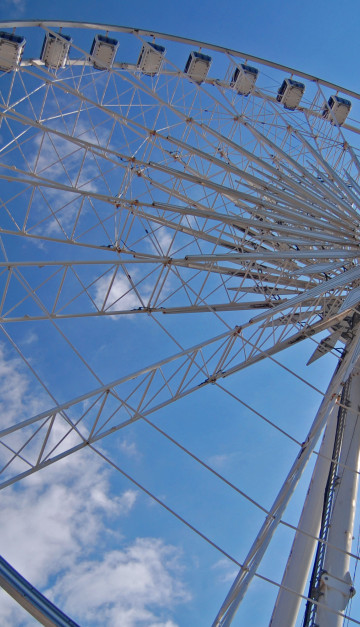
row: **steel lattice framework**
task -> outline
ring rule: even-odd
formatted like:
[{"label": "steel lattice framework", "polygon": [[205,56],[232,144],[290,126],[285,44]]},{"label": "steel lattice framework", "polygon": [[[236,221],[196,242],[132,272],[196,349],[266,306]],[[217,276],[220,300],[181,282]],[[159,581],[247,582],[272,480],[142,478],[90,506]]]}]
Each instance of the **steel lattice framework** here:
[{"label": "steel lattice framework", "polygon": [[[264,509],[265,522],[247,558],[239,559],[247,588],[327,420],[330,411],[359,356],[358,306],[360,301],[359,239],[360,167],[357,148],[359,95],[312,76],[241,53],[184,39],[123,27],[51,22],[2,23],[1,27],[27,36],[22,63],[13,71],[0,73],[1,285],[0,321],[5,345],[23,360],[41,402],[37,415],[3,416],[0,435],[1,485],[2,489],[80,449],[91,448],[142,420],[152,426],[155,413],[200,391],[237,380],[233,375],[264,360],[276,362],[281,353],[311,338],[310,362],[329,352],[342,359],[313,424],[296,447],[295,460],[273,505]],[[50,69],[40,59],[41,39],[47,32],[55,36],[61,28],[73,38],[71,51],[64,68]],[[96,32],[119,39],[120,48],[110,69],[95,70],[88,43]],[[152,77],[141,72],[136,62],[141,48],[148,40],[167,47],[160,71]],[[305,95],[295,111],[285,109],[277,100],[279,84],[286,75],[305,83]],[[209,75],[199,84],[183,71],[187,57],[194,48],[213,57]],[[234,70],[243,62],[259,67],[257,84],[248,96],[238,94],[231,83]],[[341,126],[323,112],[330,93],[352,99],[352,116]],[[31,356],[26,341],[35,328],[45,350]],[[279,430],[291,433],[291,424]],[[107,341],[103,360],[99,354]]]}]

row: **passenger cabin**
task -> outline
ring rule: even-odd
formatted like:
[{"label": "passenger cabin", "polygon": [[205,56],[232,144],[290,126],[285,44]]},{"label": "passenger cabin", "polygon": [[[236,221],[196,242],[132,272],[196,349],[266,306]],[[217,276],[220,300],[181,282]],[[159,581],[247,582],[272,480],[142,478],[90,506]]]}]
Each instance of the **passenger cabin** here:
[{"label": "passenger cabin", "polygon": [[25,38],[6,32],[0,31],[0,71],[5,72],[9,72],[15,69],[20,64],[25,43]]},{"label": "passenger cabin", "polygon": [[328,102],[324,107],[322,115],[323,117],[328,119],[332,124],[336,124],[340,126],[344,123],[350,111],[352,105],[350,101],[344,98],[342,98],[336,95],[330,95]]},{"label": "passenger cabin", "polygon": [[152,43],[148,42],[143,45],[138,61],[137,65],[140,70],[146,75],[153,76],[157,74],[160,70],[163,60],[165,52],[165,47]]},{"label": "passenger cabin", "polygon": [[244,64],[240,64],[235,70],[231,82],[231,86],[240,94],[246,96],[251,92],[254,86],[258,76],[258,69]]},{"label": "passenger cabin", "polygon": [[44,39],[40,56],[41,61],[49,68],[54,69],[64,68],[66,64],[72,40],[70,36],[58,34],[47,33]]},{"label": "passenger cabin", "polygon": [[305,89],[305,85],[299,82],[289,78],[285,78],[281,86],[278,91],[277,101],[283,104],[285,108],[291,110],[295,110],[298,106],[304,93]]},{"label": "passenger cabin", "polygon": [[200,53],[201,52],[192,51],[190,54],[185,67],[184,72],[186,74],[194,81],[198,83],[202,82],[206,79],[212,60],[210,56]]},{"label": "passenger cabin", "polygon": [[110,69],[115,59],[116,54],[119,44],[117,40],[112,38],[107,37],[100,34],[97,34],[94,39],[91,47],[90,54],[92,58],[91,60],[93,65],[95,69],[102,70]]}]

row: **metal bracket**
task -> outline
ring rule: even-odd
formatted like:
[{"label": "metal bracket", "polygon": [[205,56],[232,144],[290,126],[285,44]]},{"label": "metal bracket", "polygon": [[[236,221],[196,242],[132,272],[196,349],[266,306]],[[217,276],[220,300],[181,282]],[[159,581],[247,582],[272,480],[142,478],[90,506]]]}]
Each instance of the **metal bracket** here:
[{"label": "metal bracket", "polygon": [[321,577],[320,584],[320,592],[326,596],[327,591],[330,589],[334,589],[341,593],[343,597],[343,606],[338,610],[344,611],[350,598],[354,596],[356,592],[349,572],[346,573],[343,580],[340,579],[333,576],[328,572],[324,571]]}]

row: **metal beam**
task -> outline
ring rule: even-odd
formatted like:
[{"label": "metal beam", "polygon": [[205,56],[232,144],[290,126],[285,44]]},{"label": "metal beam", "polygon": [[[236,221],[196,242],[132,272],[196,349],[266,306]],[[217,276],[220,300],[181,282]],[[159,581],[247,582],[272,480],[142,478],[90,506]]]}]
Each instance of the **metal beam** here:
[{"label": "metal beam", "polygon": [[7,562],[4,558],[0,556],[0,586],[31,615],[45,627],[78,627],[80,626],[71,619],[41,593],[28,581]]}]

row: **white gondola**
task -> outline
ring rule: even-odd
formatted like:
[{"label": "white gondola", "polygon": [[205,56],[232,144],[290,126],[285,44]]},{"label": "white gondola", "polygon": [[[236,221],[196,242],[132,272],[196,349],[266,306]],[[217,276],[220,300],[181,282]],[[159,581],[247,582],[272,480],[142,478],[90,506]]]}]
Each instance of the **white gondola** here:
[{"label": "white gondola", "polygon": [[25,43],[25,37],[17,36],[13,34],[1,31],[0,34],[0,71],[7,72],[14,70],[20,63]]},{"label": "white gondola", "polygon": [[304,84],[289,78],[285,78],[281,86],[278,91],[277,101],[282,103],[286,109],[293,110],[297,108],[300,102],[305,90],[305,86]]},{"label": "white gondola", "polygon": [[201,52],[192,51],[190,54],[185,67],[184,72],[186,74],[193,80],[198,83],[202,82],[206,79],[212,60],[210,56],[200,53]]},{"label": "white gondola", "polygon": [[164,56],[165,50],[163,46],[158,45],[154,43],[146,42],[143,46],[141,50],[138,62],[138,68],[145,74],[152,76],[156,75],[160,70]]},{"label": "white gondola", "polygon": [[332,124],[336,124],[340,126],[344,123],[350,111],[352,105],[350,101],[344,98],[342,98],[336,95],[331,95],[327,103],[324,107],[323,114],[322,112],[323,117],[329,119]]},{"label": "white gondola", "polygon": [[97,34],[94,39],[92,45],[90,52],[92,62],[95,69],[103,70],[110,69],[113,64],[119,44],[117,40],[112,38],[107,37],[100,34]]},{"label": "white gondola", "polygon": [[54,69],[64,68],[67,62],[69,52],[72,39],[67,35],[47,33],[44,39],[40,57],[41,61],[48,67]]},{"label": "white gondola", "polygon": [[258,75],[258,69],[248,65],[240,64],[235,70],[231,82],[231,86],[240,94],[246,96],[252,91],[256,82]]}]

